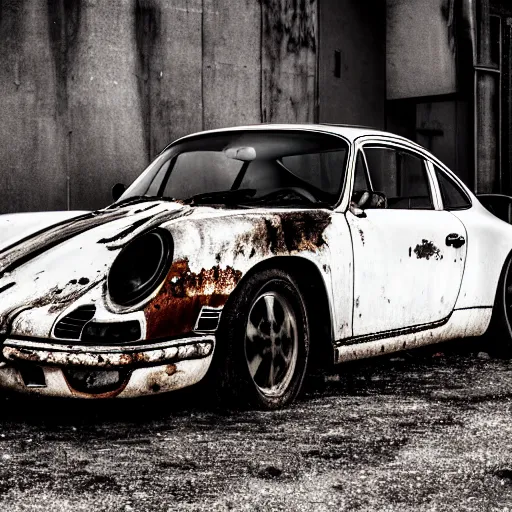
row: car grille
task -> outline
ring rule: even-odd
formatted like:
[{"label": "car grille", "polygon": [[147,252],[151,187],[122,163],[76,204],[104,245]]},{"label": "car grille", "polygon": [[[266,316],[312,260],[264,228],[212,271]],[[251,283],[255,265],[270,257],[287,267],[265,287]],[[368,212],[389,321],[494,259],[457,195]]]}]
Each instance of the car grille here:
[{"label": "car grille", "polygon": [[56,338],[67,339],[79,339],[83,328],[87,322],[91,320],[95,314],[96,308],[94,305],[86,305],[80,307],[69,313],[55,324],[54,335]]}]

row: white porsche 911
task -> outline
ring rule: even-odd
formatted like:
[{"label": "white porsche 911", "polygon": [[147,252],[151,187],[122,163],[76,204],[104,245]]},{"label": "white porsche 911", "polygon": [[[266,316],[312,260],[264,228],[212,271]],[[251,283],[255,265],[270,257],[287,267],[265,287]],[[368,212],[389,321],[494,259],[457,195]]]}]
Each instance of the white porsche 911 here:
[{"label": "white porsche 911", "polygon": [[85,397],[128,397],[176,390],[202,381],[220,397],[237,404],[272,409],[289,403],[300,391],[307,369],[313,364],[331,364],[458,338],[494,333],[487,341],[490,350],[506,354],[511,348],[512,275],[510,271],[512,227],[489,212],[456,176],[421,146],[393,134],[355,127],[319,125],[261,125],[209,131],[184,137],[167,147],[128,189],[109,206],[99,211],[0,215],[0,387],[45,395]]}]

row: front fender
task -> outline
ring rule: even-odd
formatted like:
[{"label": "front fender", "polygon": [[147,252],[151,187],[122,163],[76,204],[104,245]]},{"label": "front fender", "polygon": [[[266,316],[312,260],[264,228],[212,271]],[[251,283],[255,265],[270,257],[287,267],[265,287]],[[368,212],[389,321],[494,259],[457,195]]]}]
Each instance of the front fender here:
[{"label": "front fender", "polygon": [[144,307],[147,330],[146,337],[150,339],[183,335],[196,329],[202,308],[211,308],[220,312],[243,277],[258,264],[275,256],[299,255],[313,262],[327,282],[330,257],[330,251],[324,235],[331,221],[330,212],[297,211],[275,212],[277,213],[229,215],[205,219],[195,219],[191,216],[181,221],[164,226],[171,232],[174,240],[174,260],[159,292]]}]

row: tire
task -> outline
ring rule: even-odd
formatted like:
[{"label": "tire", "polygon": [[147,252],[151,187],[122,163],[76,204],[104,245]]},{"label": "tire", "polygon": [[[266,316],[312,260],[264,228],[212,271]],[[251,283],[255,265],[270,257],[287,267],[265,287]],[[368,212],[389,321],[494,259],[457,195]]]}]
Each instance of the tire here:
[{"label": "tire", "polygon": [[309,328],[305,303],[294,279],[286,272],[276,269],[269,269],[256,274],[244,281],[225,306],[217,335],[217,343],[212,364],[210,385],[215,386],[217,397],[223,406],[235,408],[252,408],[266,410],[281,408],[291,403],[301,390],[308,363],[309,349]]},{"label": "tire", "polygon": [[491,356],[508,359],[512,358],[512,257],[509,256],[503,268],[498,284],[490,325],[485,335],[486,339],[485,347]]}]

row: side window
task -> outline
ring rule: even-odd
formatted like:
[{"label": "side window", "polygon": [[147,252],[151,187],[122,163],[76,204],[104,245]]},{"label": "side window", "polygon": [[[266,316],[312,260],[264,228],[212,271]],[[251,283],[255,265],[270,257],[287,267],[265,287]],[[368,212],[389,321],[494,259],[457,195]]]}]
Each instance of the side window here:
[{"label": "side window", "polygon": [[471,206],[471,202],[463,190],[445,173],[436,166],[434,166],[442,198],[444,210],[453,210],[469,208]]},{"label": "side window", "polygon": [[426,202],[422,205],[426,207],[431,206],[430,201],[430,196],[429,191],[430,189],[424,160],[409,153],[400,153],[400,159],[401,167],[400,171],[401,185],[401,196],[412,198],[419,198]]},{"label": "side window", "polygon": [[421,157],[409,152],[387,147],[365,147],[365,153],[374,190],[383,192],[386,196],[388,201],[388,208],[403,209],[434,209],[433,205],[425,162]]}]

